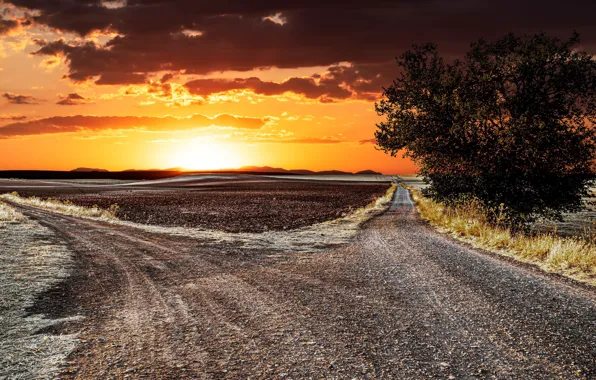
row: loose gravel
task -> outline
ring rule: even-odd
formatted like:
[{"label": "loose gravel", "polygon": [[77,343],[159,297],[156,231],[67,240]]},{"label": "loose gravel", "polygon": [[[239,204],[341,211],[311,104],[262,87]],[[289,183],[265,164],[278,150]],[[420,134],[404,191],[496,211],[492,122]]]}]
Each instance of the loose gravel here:
[{"label": "loose gravel", "polygon": [[79,319],[74,310],[70,310],[69,315],[56,318],[45,315],[44,311],[34,312],[31,308],[40,296],[66,279],[73,264],[72,253],[65,244],[57,240],[51,230],[31,220],[27,219],[7,206],[2,204],[2,210],[11,217],[0,221],[0,379],[25,379],[52,378],[64,367],[66,358],[78,343],[75,334],[54,334],[50,332],[54,327],[63,323],[69,323]]}]

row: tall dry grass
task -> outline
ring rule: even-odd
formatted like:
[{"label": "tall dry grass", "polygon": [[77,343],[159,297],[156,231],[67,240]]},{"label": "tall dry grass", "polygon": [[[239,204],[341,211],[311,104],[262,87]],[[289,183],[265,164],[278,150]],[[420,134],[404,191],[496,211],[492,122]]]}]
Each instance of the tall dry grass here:
[{"label": "tall dry grass", "polygon": [[512,257],[525,262],[534,264],[548,272],[558,273],[566,276],[596,286],[596,234],[587,230],[584,236],[570,237],[561,237],[554,232],[535,232],[531,233],[517,232],[508,227],[503,223],[498,223],[499,215],[492,219],[498,222],[489,221],[488,212],[479,201],[469,200],[454,206],[448,206],[423,196],[420,191],[409,188],[412,198],[416,204],[422,218],[427,220],[435,227],[477,247]]},{"label": "tall dry grass", "polygon": [[103,209],[98,206],[86,207],[76,205],[69,201],[61,201],[53,199],[43,199],[36,197],[21,197],[18,193],[14,192],[12,193],[0,195],[0,199],[4,199],[18,204],[46,209],[52,211],[63,214],[82,217],[88,217],[106,220],[117,220],[116,214],[118,210],[118,205],[113,205],[108,209]]},{"label": "tall dry grass", "polygon": [[0,202],[0,222],[7,222],[11,223],[24,221],[26,218],[19,212],[13,208],[2,202]]}]

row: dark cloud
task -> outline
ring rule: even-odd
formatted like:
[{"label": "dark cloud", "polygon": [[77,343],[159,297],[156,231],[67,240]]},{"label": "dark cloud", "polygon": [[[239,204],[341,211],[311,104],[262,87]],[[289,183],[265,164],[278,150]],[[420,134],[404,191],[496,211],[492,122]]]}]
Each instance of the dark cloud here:
[{"label": "dark cloud", "polygon": [[228,80],[222,79],[202,79],[189,82],[185,85],[190,92],[196,95],[209,95],[215,93],[233,90],[241,90],[245,89],[261,95],[276,95],[288,92],[299,94],[311,99],[326,98],[344,99],[348,98],[353,94],[350,90],[340,87],[338,82],[329,82],[319,83],[313,78],[291,78],[281,83],[261,81],[259,78],[253,77],[252,78]]},{"label": "dark cloud", "polygon": [[[74,32],[83,35],[99,30],[115,30],[123,34],[164,33],[173,33],[195,27],[200,29],[204,23],[219,23],[222,15],[236,19],[249,17],[259,19],[279,13],[297,13],[307,11],[331,12],[341,10],[359,11],[389,7],[395,7],[395,1],[374,1],[364,2],[299,0],[248,2],[244,0],[213,1],[209,0],[128,0],[125,7],[115,7],[111,8],[104,6],[105,1],[95,0],[58,1],[54,0],[4,0],[17,6],[39,11],[38,15],[33,18],[36,23],[47,25],[58,30]],[[411,0],[404,3],[415,1]]]},{"label": "dark cloud", "polygon": [[89,100],[80,95],[76,93],[72,93],[65,96],[60,96],[60,100],[55,104],[62,105],[76,105],[87,104]]},{"label": "dark cloud", "polygon": [[258,129],[265,125],[267,118],[252,118],[223,114],[212,118],[196,114],[188,118],[164,117],[105,116],[89,116],[81,115],[61,117],[53,117],[23,122],[9,124],[0,128],[0,139],[21,136],[92,131],[127,130],[156,131],[178,131],[198,129],[212,126],[227,127],[242,129]]},{"label": "dark cloud", "polygon": [[9,93],[5,93],[2,95],[9,103],[13,104],[24,105],[37,104],[40,102],[35,97],[27,95],[20,95]]},{"label": "dark cloud", "polygon": [[[117,72],[112,71],[108,72],[103,72],[99,78],[95,83],[99,85],[131,84],[144,84],[147,80],[147,75],[143,73],[129,72]],[[79,80],[71,75],[68,76],[75,81]],[[82,79],[87,79],[86,77]]]},{"label": "dark cloud", "polygon": [[34,10],[33,22],[60,30],[86,35],[96,30],[120,33],[104,46],[94,42],[38,41],[40,47],[35,55],[64,56],[69,66],[68,77],[74,81],[97,80],[97,84],[120,84],[141,83],[148,74],[166,71],[193,74],[206,74],[231,70],[243,71],[272,67],[288,68],[336,65],[341,62],[349,62],[361,67],[388,62],[415,43],[431,41],[438,43],[443,53],[454,56],[461,55],[471,41],[483,37],[489,39],[500,37],[508,32],[527,33],[543,31],[567,38],[575,28],[582,34],[585,48],[596,52],[596,24],[593,20],[596,4],[593,0],[571,0],[564,2],[552,0],[502,1],[497,2],[465,0],[455,2],[447,0],[425,1],[404,0],[398,1],[268,1],[252,2],[236,0],[224,1],[194,0],[129,0],[124,7],[107,8],[100,0],[60,1],[32,0],[4,0],[12,4]]},{"label": "dark cloud", "polygon": [[86,98],[76,93],[70,93],[72,94],[68,94],[65,98],[67,98],[73,100],[85,100]]},{"label": "dark cloud", "polygon": [[361,145],[368,144],[372,144],[376,145],[377,144],[377,140],[375,139],[367,139],[363,140],[360,140],[359,143]]},{"label": "dark cloud", "polygon": [[0,35],[4,35],[8,34],[14,30],[18,29],[18,28],[20,24],[17,20],[7,19],[0,19]]},{"label": "dark cloud", "polygon": [[316,74],[310,77],[294,77],[281,82],[263,81],[257,77],[229,79],[199,79],[191,81],[185,84],[186,88],[195,95],[206,96],[216,93],[237,90],[247,90],[260,95],[280,95],[286,93],[294,93],[310,99],[317,99],[322,102],[331,102],[350,98],[354,99],[375,100],[382,91],[383,86],[387,85],[397,75],[397,66],[392,62],[384,64],[377,64],[342,66],[331,66],[324,75]]}]

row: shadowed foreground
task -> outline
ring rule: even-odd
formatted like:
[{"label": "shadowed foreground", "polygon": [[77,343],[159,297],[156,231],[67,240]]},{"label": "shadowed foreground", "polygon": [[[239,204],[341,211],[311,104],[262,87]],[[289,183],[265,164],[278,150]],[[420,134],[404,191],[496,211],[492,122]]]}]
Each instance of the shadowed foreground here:
[{"label": "shadowed foreground", "polygon": [[81,331],[82,342],[69,359],[71,363],[62,377],[131,376],[208,378],[243,377],[324,377],[416,378],[443,377],[589,378],[596,376],[596,308],[594,292],[474,250],[437,233],[420,220],[402,188],[389,211],[369,222],[353,244],[315,254],[285,254],[250,251],[230,244],[211,244],[185,238],[151,234],[130,228],[71,217],[19,206],[23,213],[54,229],[76,251],[77,267],[69,281],[42,296],[30,312],[43,312],[56,316],[85,315],[83,323],[58,326],[56,333]]}]

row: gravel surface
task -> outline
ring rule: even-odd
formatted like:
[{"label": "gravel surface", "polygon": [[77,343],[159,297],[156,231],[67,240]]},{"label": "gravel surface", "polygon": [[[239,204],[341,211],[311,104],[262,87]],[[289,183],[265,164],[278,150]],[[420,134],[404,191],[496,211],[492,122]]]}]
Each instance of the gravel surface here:
[{"label": "gravel surface", "polygon": [[351,183],[271,180],[267,181],[248,181],[244,180],[189,185],[185,183],[177,185],[169,183],[170,187],[165,187],[161,184],[139,187],[125,188],[121,186],[85,187],[35,187],[16,189],[22,196],[35,196],[70,201],[77,205],[90,207],[96,205],[106,209],[116,203],[120,208],[116,216],[123,220],[139,223],[172,227],[198,227],[233,232],[261,232],[271,230],[287,230],[335,219],[346,215],[352,210],[365,206],[386,192],[389,183]]},{"label": "gravel surface", "polygon": [[54,229],[75,251],[77,265],[71,277],[56,290],[49,292],[36,303],[38,310],[59,318],[78,312],[87,315],[83,322],[66,324],[55,333],[80,332],[81,343],[70,357],[70,365],[62,378],[140,378],[385,378],[389,379],[450,378],[588,379],[596,377],[596,294],[592,290],[462,245],[446,236],[437,233],[420,220],[406,195],[400,191],[391,210],[369,222],[353,243],[317,254],[275,253],[241,249],[237,247],[144,232],[128,227],[108,224],[19,207],[23,213]]},{"label": "gravel surface", "polygon": [[[76,335],[72,334],[52,334],[54,326],[67,322],[72,322],[76,312],[71,309],[71,318],[51,318],[42,311],[37,313],[30,310],[39,295],[50,290],[69,277],[70,270],[73,265],[72,253],[64,243],[57,240],[51,230],[31,220],[26,219],[22,216],[7,222],[0,219],[0,379],[50,379],[61,370],[64,360],[77,345]],[[0,208],[6,210],[6,206],[2,204]]]}]

